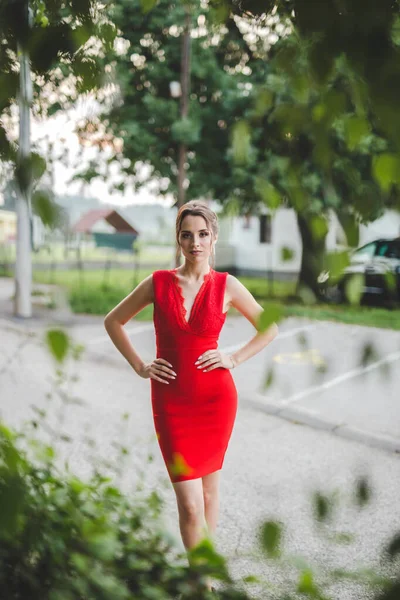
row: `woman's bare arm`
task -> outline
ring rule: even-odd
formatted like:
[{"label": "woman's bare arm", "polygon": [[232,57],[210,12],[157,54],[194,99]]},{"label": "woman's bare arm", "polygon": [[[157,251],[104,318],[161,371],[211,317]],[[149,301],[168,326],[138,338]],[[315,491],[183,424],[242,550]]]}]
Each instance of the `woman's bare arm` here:
[{"label": "woman's bare arm", "polygon": [[104,320],[104,325],[113,343],[133,368],[139,375],[145,364],[133,347],[124,329],[124,325],[133,317],[147,306],[153,302],[153,291],[152,274],[146,278],[125,298],[114,308],[107,314]]},{"label": "woman's bare arm", "polygon": [[[257,328],[260,316],[264,309],[241,282],[233,276],[229,274],[227,278],[227,292],[230,299],[230,304],[246,317],[253,326]],[[275,322],[266,331],[257,333],[247,344],[230,356],[235,366],[247,360],[260,351],[270,343],[271,343],[278,333],[278,328]]]}]

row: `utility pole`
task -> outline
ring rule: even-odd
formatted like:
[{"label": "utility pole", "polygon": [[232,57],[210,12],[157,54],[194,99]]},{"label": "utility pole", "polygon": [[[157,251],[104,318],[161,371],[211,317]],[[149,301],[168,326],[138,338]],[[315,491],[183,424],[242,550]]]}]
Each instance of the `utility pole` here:
[{"label": "utility pole", "polygon": [[[191,35],[191,14],[188,2],[184,3],[185,14],[184,29],[182,41],[181,71],[180,76],[180,89],[176,95],[180,95],[180,119],[188,118],[189,110],[190,80]],[[187,147],[184,143],[180,143],[178,151],[178,164],[177,187],[177,207],[178,211],[185,202],[185,190],[184,186],[185,172],[185,165],[187,158]],[[176,267],[180,266],[180,259],[178,255],[175,262]]]},{"label": "utility pole", "polygon": [[[185,2],[185,20],[183,37],[182,42],[181,73],[181,89],[182,91],[180,101],[180,116],[183,120],[188,117],[189,109],[190,79],[190,66],[191,44],[191,17],[189,4]],[[185,165],[187,157],[187,148],[185,144],[181,143],[179,147],[178,162],[178,174],[177,185],[178,191],[177,204],[178,210],[185,202],[185,190],[184,186],[185,172]]]},{"label": "utility pole", "polygon": [[[32,316],[31,292],[32,280],[31,245],[31,180],[29,174],[29,180],[23,190],[17,184],[17,198],[16,202],[17,224],[16,255],[15,283],[14,316],[28,318]],[[26,49],[19,44],[18,48],[20,68],[19,83],[20,83],[18,100],[19,106],[19,154],[18,159],[23,168],[27,168],[31,150],[30,145],[30,110],[32,102],[32,86],[29,57]],[[24,8],[26,20],[29,24],[29,11],[28,0],[26,0]],[[23,178],[27,178],[24,173]]]}]

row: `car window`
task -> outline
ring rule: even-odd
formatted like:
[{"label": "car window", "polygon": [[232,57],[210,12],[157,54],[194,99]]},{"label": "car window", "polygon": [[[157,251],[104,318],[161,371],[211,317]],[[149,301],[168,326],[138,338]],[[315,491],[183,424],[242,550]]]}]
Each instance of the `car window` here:
[{"label": "car window", "polygon": [[369,244],[368,244],[360,248],[354,252],[353,257],[356,259],[370,258],[374,256],[377,244],[374,242]]},{"label": "car window", "polygon": [[386,242],[381,244],[381,245],[378,249],[377,255],[382,256],[389,258],[400,259],[400,244],[399,244],[395,242]]},{"label": "car window", "polygon": [[379,244],[376,252],[376,256],[387,257],[390,246],[390,243],[388,242],[383,242]]}]

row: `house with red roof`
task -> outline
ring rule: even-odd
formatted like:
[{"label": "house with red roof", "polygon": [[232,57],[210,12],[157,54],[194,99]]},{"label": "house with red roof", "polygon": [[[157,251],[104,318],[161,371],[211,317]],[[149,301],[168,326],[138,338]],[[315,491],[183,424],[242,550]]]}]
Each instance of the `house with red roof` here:
[{"label": "house with red roof", "polygon": [[139,231],[117,210],[112,208],[101,208],[90,210],[83,214],[75,224],[71,228],[72,233],[77,234],[80,239],[93,239],[97,247],[106,247],[118,250],[133,251],[133,243],[139,235]]}]

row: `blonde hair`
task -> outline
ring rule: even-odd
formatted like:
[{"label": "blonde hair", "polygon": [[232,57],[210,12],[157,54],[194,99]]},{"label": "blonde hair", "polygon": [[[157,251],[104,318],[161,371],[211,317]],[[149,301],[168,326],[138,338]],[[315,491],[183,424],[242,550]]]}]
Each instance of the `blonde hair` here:
[{"label": "blonde hair", "polygon": [[[176,257],[178,259],[180,251],[179,235],[181,230],[182,223],[184,218],[189,215],[203,217],[206,222],[208,230],[211,232],[211,243],[213,243],[218,234],[219,229],[217,216],[215,212],[210,209],[206,203],[196,200],[192,200],[181,206],[178,212],[176,220],[176,240],[177,244]],[[211,266],[215,267],[215,260],[214,247],[212,244],[211,261]]]}]

